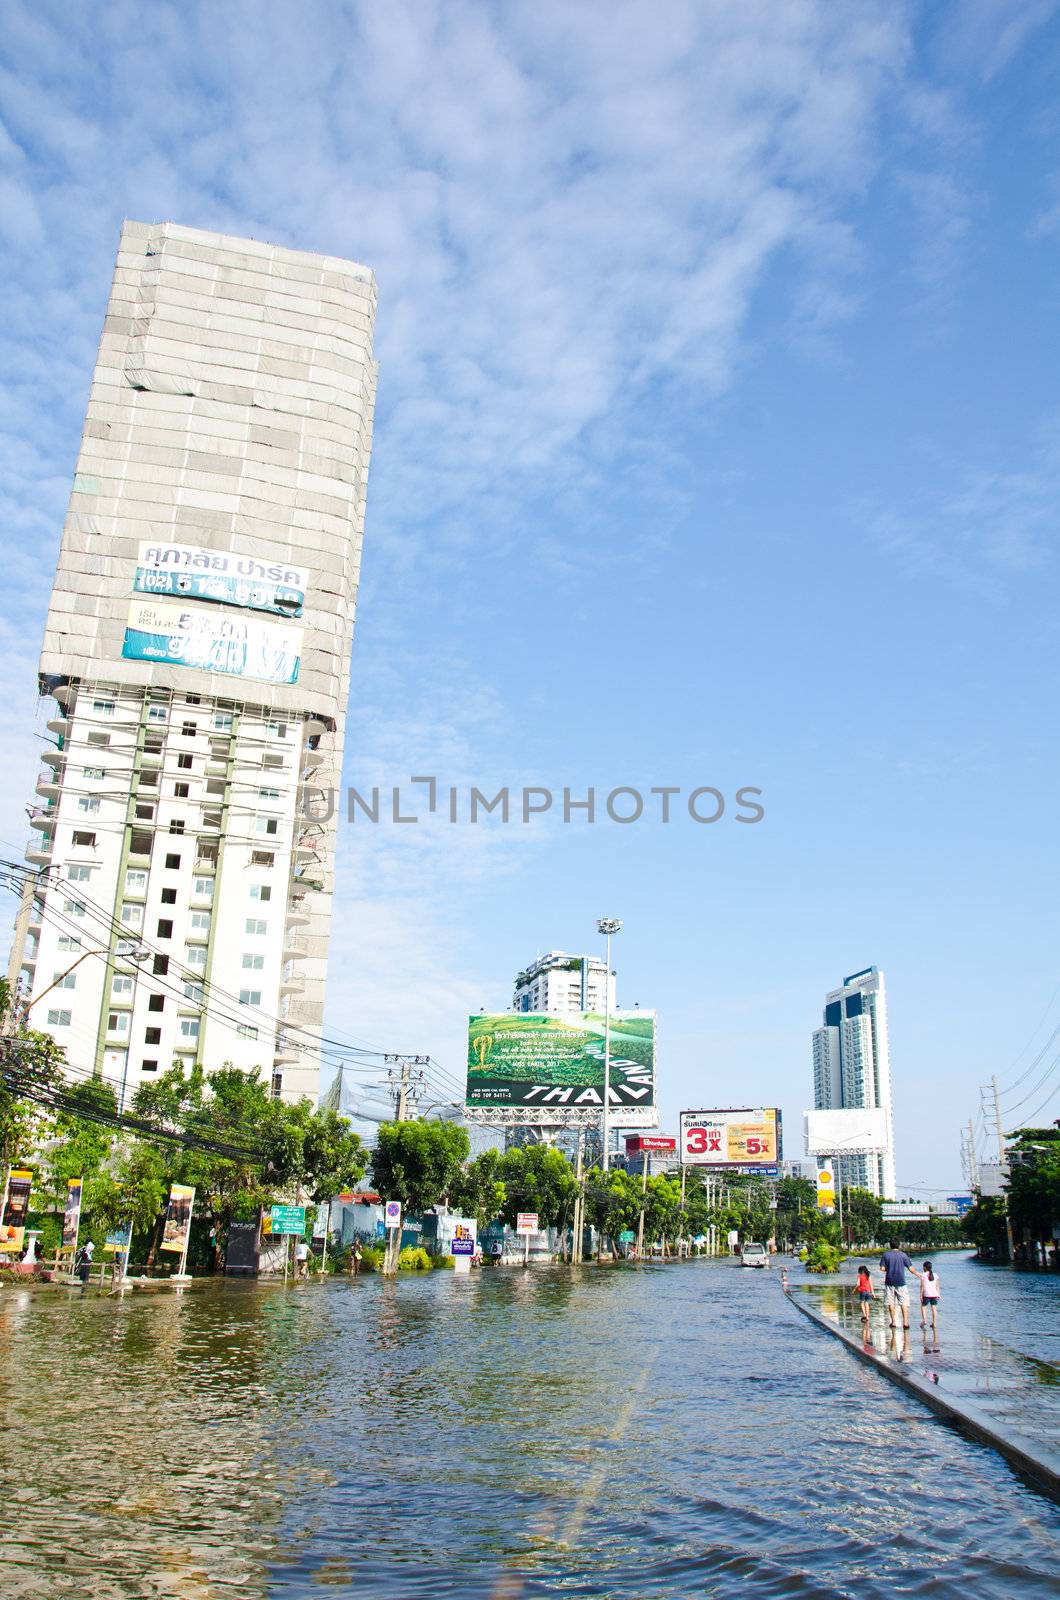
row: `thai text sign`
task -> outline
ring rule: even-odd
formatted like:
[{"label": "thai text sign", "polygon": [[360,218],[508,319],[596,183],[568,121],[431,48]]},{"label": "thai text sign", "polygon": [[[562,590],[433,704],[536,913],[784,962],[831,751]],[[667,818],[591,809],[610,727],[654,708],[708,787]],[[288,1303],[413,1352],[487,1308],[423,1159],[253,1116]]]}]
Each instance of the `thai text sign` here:
[{"label": "thai text sign", "polygon": [[12,1169],[9,1174],[2,1219],[0,1223],[0,1252],[17,1253],[22,1250],[27,1219],[32,1182],[32,1172],[24,1169]]},{"label": "thai text sign", "polygon": [[777,1167],[782,1153],[781,1114],[776,1108],[732,1108],[682,1112],[680,1133],[681,1159],[685,1164],[722,1168],[760,1169]]},{"label": "thai text sign", "polygon": [[271,1206],[271,1234],[276,1235],[303,1235],[305,1228],[306,1207],[301,1206],[281,1204]]},{"label": "thai text sign", "polygon": [[532,1234],[538,1232],[538,1213],[517,1213],[516,1230],[517,1235]]},{"label": "thai text sign", "polygon": [[140,543],[134,582],[135,592],[151,596],[170,596],[189,600],[212,601],[294,618],[302,614],[309,574],[303,569],[249,555],[179,544]]},{"label": "thai text sign", "polygon": [[84,1178],[68,1179],[67,1195],[64,1212],[61,1241],[63,1250],[74,1250],[77,1244]]},{"label": "thai text sign", "polygon": [[666,1136],[637,1134],[626,1137],[625,1146],[627,1155],[658,1153],[675,1153],[677,1148],[677,1142],[675,1138]]},{"label": "thai text sign", "polygon": [[280,684],[294,684],[298,679],[303,630],[253,617],[240,617],[166,600],[155,602],[136,600],[131,603],[122,648],[122,658],[168,665],[190,667],[220,674]]},{"label": "thai text sign", "polygon": [[[469,1018],[466,1104],[469,1110],[499,1114],[512,1108],[541,1110],[543,1122],[579,1121],[604,1103],[605,1019],[603,1013],[577,1012],[564,1016],[541,1013],[478,1014]],[[616,1011],[610,1015],[609,1105],[620,1126],[655,1124],[655,1013],[648,1010]]]},{"label": "thai text sign", "polygon": [[187,1250],[195,1191],[194,1187],[173,1183],[171,1187],[160,1248],[182,1254]]}]

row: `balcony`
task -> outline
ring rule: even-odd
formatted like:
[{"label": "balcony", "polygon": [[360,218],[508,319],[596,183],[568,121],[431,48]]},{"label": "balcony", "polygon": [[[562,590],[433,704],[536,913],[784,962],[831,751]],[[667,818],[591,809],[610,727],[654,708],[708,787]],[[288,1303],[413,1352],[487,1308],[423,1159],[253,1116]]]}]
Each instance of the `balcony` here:
[{"label": "balcony", "polygon": [[280,994],[298,995],[305,993],[306,980],[303,974],[299,972],[285,970],[281,976],[280,987]]},{"label": "balcony", "polygon": [[30,816],[31,827],[50,832],[55,815],[55,810],[53,806],[46,807],[35,807],[31,809]]},{"label": "balcony", "polygon": [[36,785],[36,793],[43,798],[53,802],[58,797],[60,786],[58,779],[59,774],[49,771],[39,776]]},{"label": "balcony", "polygon": [[58,772],[64,767],[66,760],[66,752],[56,746],[48,748],[41,753],[42,761],[53,767]]},{"label": "balcony", "polygon": [[48,730],[56,734],[57,736],[65,738],[69,730],[69,717],[65,713],[61,713],[48,720],[46,725]]},{"label": "balcony", "polygon": [[275,1042],[274,1063],[291,1063],[299,1060],[300,1052],[298,1045],[286,1034],[281,1032],[277,1034]]},{"label": "balcony", "polygon": [[308,945],[306,940],[299,935],[289,926],[285,931],[282,946],[282,957],[284,961],[299,959],[304,959],[308,954]]},{"label": "balcony", "polygon": [[310,919],[309,912],[304,903],[304,897],[300,896],[290,902],[287,912],[287,922],[291,928],[302,928],[308,925]]},{"label": "balcony", "polygon": [[307,748],[303,750],[301,758],[302,766],[304,771],[312,771],[322,766],[328,759],[328,753],[317,749]]}]

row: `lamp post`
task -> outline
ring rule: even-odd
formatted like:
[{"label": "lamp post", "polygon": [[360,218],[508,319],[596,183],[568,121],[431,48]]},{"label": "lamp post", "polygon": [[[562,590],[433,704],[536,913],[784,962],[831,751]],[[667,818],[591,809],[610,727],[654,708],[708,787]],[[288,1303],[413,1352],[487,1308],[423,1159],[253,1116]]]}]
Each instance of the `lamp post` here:
[{"label": "lamp post", "polygon": [[605,995],[605,1037],[602,1136],[603,1147],[602,1160],[602,1171],[607,1172],[609,1168],[609,1101],[610,1079],[610,988],[611,966],[611,938],[621,930],[622,921],[611,918],[602,918],[597,921],[598,932],[606,937]]}]

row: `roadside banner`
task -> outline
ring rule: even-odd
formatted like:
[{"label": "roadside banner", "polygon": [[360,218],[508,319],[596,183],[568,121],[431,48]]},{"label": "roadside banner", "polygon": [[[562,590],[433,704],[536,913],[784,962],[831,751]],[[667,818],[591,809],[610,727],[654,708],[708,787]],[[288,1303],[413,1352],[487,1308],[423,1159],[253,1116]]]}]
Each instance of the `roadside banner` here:
[{"label": "roadside banner", "polygon": [[516,1235],[531,1234],[538,1232],[538,1213],[517,1213],[516,1230]]},{"label": "roadside banner", "polygon": [[0,1224],[0,1251],[8,1253],[19,1253],[23,1248],[32,1182],[32,1172],[24,1169],[10,1169]]},{"label": "roadside banner", "polygon": [[817,1207],[823,1210],[835,1210],[835,1189],[834,1169],[831,1161],[819,1161],[817,1169]]},{"label": "roadside banner", "polygon": [[195,1192],[195,1187],[173,1183],[171,1188],[161,1244],[162,1249],[179,1253],[183,1257],[187,1251]]},{"label": "roadside banner", "polygon": [[64,1212],[61,1243],[63,1251],[76,1252],[83,1188],[83,1177],[68,1180],[66,1201]]},{"label": "roadside banner", "polygon": [[124,1253],[130,1248],[132,1230],[130,1222],[123,1227],[107,1233],[103,1248],[105,1254]]}]

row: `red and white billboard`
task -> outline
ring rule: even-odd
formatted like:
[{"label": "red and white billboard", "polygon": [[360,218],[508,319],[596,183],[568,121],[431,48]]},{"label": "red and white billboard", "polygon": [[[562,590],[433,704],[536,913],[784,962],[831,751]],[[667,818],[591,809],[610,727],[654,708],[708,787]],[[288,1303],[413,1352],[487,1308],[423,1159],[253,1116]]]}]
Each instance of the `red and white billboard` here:
[{"label": "red and white billboard", "polygon": [[673,1136],[639,1135],[626,1135],[625,1146],[627,1155],[659,1153],[676,1153],[677,1147],[677,1140]]},{"label": "red and white billboard", "polygon": [[756,1170],[777,1168],[782,1155],[781,1116],[778,1109],[760,1108],[713,1109],[681,1112],[681,1159],[683,1164],[718,1168]]}]

